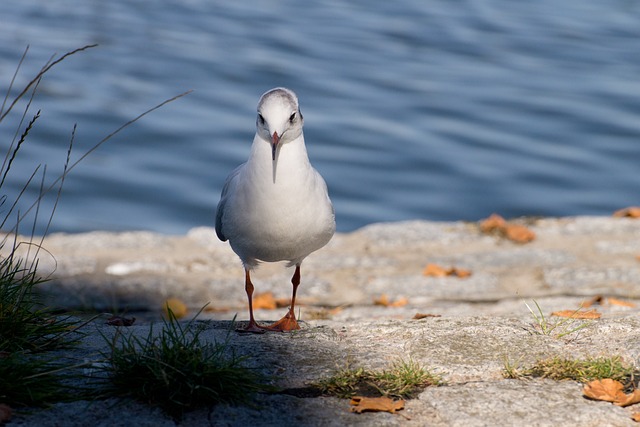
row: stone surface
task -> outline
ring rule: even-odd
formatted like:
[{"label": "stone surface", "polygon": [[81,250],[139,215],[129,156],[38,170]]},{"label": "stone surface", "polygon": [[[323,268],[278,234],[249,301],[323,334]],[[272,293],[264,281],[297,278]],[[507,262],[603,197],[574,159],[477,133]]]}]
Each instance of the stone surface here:
[{"label": "stone surface", "polygon": [[[530,311],[540,307],[549,326],[557,323],[559,318],[549,315],[556,310],[577,309],[582,302],[598,294],[640,304],[640,220],[623,218],[579,217],[521,221],[536,232],[536,240],[524,245],[481,233],[477,224],[421,222],[375,224],[352,233],[336,235],[330,244],[305,261],[299,294],[302,331],[253,335],[232,333],[234,315],[243,322],[247,317],[241,264],[227,245],[218,241],[212,228],[196,228],[184,236],[163,236],[145,232],[109,233],[97,232],[78,235],[52,235],[44,241],[48,253],[40,253],[42,271],[50,272],[52,280],[41,288],[49,304],[74,310],[123,311],[140,318],[128,331],[146,337],[150,324],[159,319],[164,299],[177,296],[187,304],[193,314],[208,303],[199,317],[205,341],[228,340],[235,352],[247,356],[247,364],[269,375],[281,388],[301,388],[348,365],[381,370],[397,360],[410,358],[442,376],[446,385],[427,388],[399,414],[350,414],[348,400],[326,397],[302,398],[286,395],[258,395],[258,408],[220,406],[187,414],[182,425],[291,425],[472,426],[495,425],[566,426],[634,425],[630,417],[632,409],[584,399],[580,384],[572,381],[508,380],[502,375],[506,363],[525,366],[554,355],[575,358],[618,355],[636,366],[640,358],[640,321],[638,308],[607,304],[596,306],[603,318],[592,321],[570,321],[558,325],[550,334],[543,334]],[[134,401],[60,404],[46,410],[17,415],[11,425],[47,426],[116,425],[174,425],[162,412]],[[256,292],[272,291],[276,297],[289,297],[291,271],[280,265],[265,264],[253,275]],[[115,328],[104,324],[105,316],[87,326],[90,331],[80,347],[62,356],[91,361]],[[471,277],[426,278],[421,272],[429,262],[471,270]],[[392,302],[405,297],[408,304],[390,308],[373,304],[384,293]],[[277,320],[286,309],[256,311],[259,320]],[[416,312],[433,316],[414,321]]]}]

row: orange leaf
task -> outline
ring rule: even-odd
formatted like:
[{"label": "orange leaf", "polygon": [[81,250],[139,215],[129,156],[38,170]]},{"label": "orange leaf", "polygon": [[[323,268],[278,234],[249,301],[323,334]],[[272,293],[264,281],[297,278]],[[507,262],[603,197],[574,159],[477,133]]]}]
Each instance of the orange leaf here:
[{"label": "orange leaf", "polygon": [[[284,308],[289,307],[291,300],[288,298],[279,298],[275,299],[276,308]],[[303,305],[299,303],[298,305]]]},{"label": "orange leaf", "polygon": [[352,405],[351,412],[361,413],[364,412],[389,412],[393,414],[400,410],[404,409],[404,400],[399,400],[395,401],[388,397],[378,397],[374,398],[358,396],[353,396],[350,403]]},{"label": "orange leaf", "polygon": [[460,278],[465,278],[471,276],[471,271],[462,269],[452,268],[451,270],[451,274],[456,276]]},{"label": "orange leaf", "polygon": [[601,313],[599,313],[595,308],[590,310],[583,311],[577,310],[564,310],[550,313],[553,316],[564,317],[578,319],[597,319],[601,317]]},{"label": "orange leaf", "polygon": [[417,320],[430,317],[441,317],[441,315],[435,314],[420,313],[416,313],[413,318],[413,319]]},{"label": "orange leaf", "polygon": [[253,298],[252,304],[254,309],[263,309],[272,310],[277,308],[277,304],[272,292],[265,292],[256,294]]},{"label": "orange leaf", "polygon": [[625,396],[623,391],[624,387],[623,384],[618,381],[607,378],[605,379],[592,381],[586,384],[583,389],[583,395],[591,399],[612,402],[612,403],[617,401]]},{"label": "orange leaf", "polygon": [[501,216],[493,212],[489,217],[485,219],[480,222],[480,228],[482,232],[487,233],[502,230],[506,224],[506,220]]},{"label": "orange leaf", "polygon": [[603,303],[604,299],[602,295],[596,295],[589,300],[582,303],[580,307],[586,308],[590,307],[593,305],[600,305]]},{"label": "orange leaf", "polygon": [[535,239],[536,236],[534,232],[522,225],[514,224],[510,224],[502,217],[494,213],[486,219],[480,222],[480,228],[483,233],[497,233],[517,243],[527,243]]},{"label": "orange leaf", "polygon": [[423,271],[424,276],[434,277],[438,277],[455,276],[462,278],[468,277],[472,274],[469,270],[459,269],[455,267],[445,268],[436,264],[427,264]]},{"label": "orange leaf", "polygon": [[391,307],[399,307],[404,306],[408,304],[408,299],[405,297],[401,297],[401,298],[391,303]]},{"label": "orange leaf", "polygon": [[447,270],[444,268],[436,264],[427,264],[423,271],[423,275],[425,276],[436,277],[444,277],[448,275]]},{"label": "orange leaf", "polygon": [[505,236],[509,239],[517,243],[527,243],[535,239],[536,236],[534,232],[524,226],[515,224],[508,224],[504,230]]},{"label": "orange leaf", "polygon": [[635,389],[632,393],[628,394],[623,393],[624,397],[620,396],[619,397],[621,398],[616,401],[612,403],[616,404],[615,405],[623,407],[629,406],[638,403],[640,403],[640,389]]},{"label": "orange leaf", "polygon": [[637,422],[640,422],[640,412],[636,412],[632,413],[632,419]]},{"label": "orange leaf", "polygon": [[163,304],[163,309],[164,313],[168,316],[168,311],[171,310],[176,319],[180,319],[187,315],[188,309],[185,303],[178,298],[172,297],[166,300],[164,306]]},{"label": "orange leaf", "polygon": [[640,207],[627,207],[614,212],[613,216],[616,217],[625,217],[636,218],[640,218]]},{"label": "orange leaf", "polygon": [[615,298],[611,297],[607,299],[608,303],[612,305],[627,307],[634,307],[637,305],[631,302],[622,300]]},{"label": "orange leaf", "polygon": [[374,304],[374,305],[378,305],[388,307],[400,307],[405,305],[408,304],[408,299],[404,297],[392,302],[386,294],[382,294],[379,298],[373,300]]}]

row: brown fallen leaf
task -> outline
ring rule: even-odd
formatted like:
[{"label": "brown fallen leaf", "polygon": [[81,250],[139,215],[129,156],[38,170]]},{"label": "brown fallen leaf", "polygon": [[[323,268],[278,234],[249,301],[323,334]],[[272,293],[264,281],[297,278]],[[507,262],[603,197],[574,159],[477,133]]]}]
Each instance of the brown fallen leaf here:
[{"label": "brown fallen leaf", "polygon": [[640,422],[640,412],[633,412],[631,417],[633,421]]},{"label": "brown fallen leaf", "polygon": [[480,227],[481,231],[485,233],[489,233],[494,231],[498,231],[502,229],[506,226],[506,220],[501,216],[493,212],[489,217],[485,219],[480,222]]},{"label": "brown fallen leaf", "polygon": [[175,297],[171,297],[164,301],[166,302],[163,305],[163,311],[166,317],[168,316],[169,310],[172,312],[176,319],[184,318],[188,313],[188,309],[185,303],[180,299]]},{"label": "brown fallen leaf", "polygon": [[445,268],[436,264],[427,264],[423,271],[423,276],[434,277],[438,277],[455,276],[461,278],[465,278],[471,276],[471,272],[467,270],[461,269],[454,267]]},{"label": "brown fallen leaf", "polygon": [[115,315],[106,320],[106,324],[112,326],[122,326],[126,327],[131,326],[133,325],[136,319],[135,317],[127,318],[123,316],[119,316]]},{"label": "brown fallen leaf", "polygon": [[505,235],[508,239],[517,243],[527,243],[535,239],[536,236],[534,232],[522,225],[514,224],[508,224],[503,231]]},{"label": "brown fallen leaf", "polygon": [[631,307],[631,308],[636,306],[636,304],[632,302],[623,300],[617,298],[611,297],[606,298],[601,295],[597,295],[589,300],[582,303],[581,306],[582,308],[586,308],[590,307],[594,305],[603,305],[607,304],[612,305],[626,307]]},{"label": "brown fallen leaf", "polygon": [[631,393],[628,394],[623,391],[624,387],[622,383],[612,379],[607,378],[605,379],[592,381],[586,384],[583,389],[583,394],[587,397],[592,399],[610,402],[618,406],[624,407],[632,405],[640,402],[640,389],[636,389]]},{"label": "brown fallen leaf", "polygon": [[277,304],[272,292],[265,292],[263,293],[258,293],[253,296],[253,300],[252,304],[254,309],[261,309],[272,310],[277,308]]},{"label": "brown fallen leaf", "polygon": [[509,223],[501,216],[495,213],[480,222],[480,230],[486,234],[489,233],[495,233],[512,241],[518,243],[527,243],[535,239],[536,237],[535,233],[531,230],[523,225]]},{"label": "brown fallen leaf", "polygon": [[624,394],[625,398],[619,400],[613,403],[615,404],[615,405],[623,407],[629,406],[638,403],[640,403],[640,389],[635,389],[629,394]]},{"label": "brown fallen leaf", "polygon": [[607,302],[611,305],[613,305],[625,307],[629,307],[631,308],[636,306],[637,305],[629,301],[626,301],[611,297],[609,297],[608,299],[607,297]]},{"label": "brown fallen leaf", "polygon": [[589,300],[581,303],[581,307],[586,308],[590,307],[593,305],[599,305],[603,304],[605,298],[601,295],[596,295]]},{"label": "brown fallen leaf", "polygon": [[[288,308],[291,302],[291,300],[290,299],[285,297],[286,298],[279,298],[275,299],[275,303],[277,308]],[[298,305],[303,305],[299,303]]]},{"label": "brown fallen leaf", "polygon": [[434,277],[446,277],[448,274],[446,269],[436,264],[427,264],[423,271],[423,275],[425,276]]},{"label": "brown fallen leaf", "polygon": [[368,412],[388,412],[394,414],[398,411],[404,409],[405,400],[394,400],[388,397],[374,397],[376,398],[357,396],[353,396],[350,403],[352,405],[351,412],[359,413]]},{"label": "brown fallen leaf", "polygon": [[0,403],[0,425],[3,425],[11,420],[13,413],[12,408],[9,406],[5,404]]},{"label": "brown fallen leaf", "polygon": [[417,320],[425,318],[434,317],[440,317],[442,316],[438,314],[420,313],[416,313],[413,317],[413,319]]},{"label": "brown fallen leaf", "polygon": [[373,301],[374,305],[378,305],[388,307],[400,307],[405,305],[408,304],[408,299],[404,297],[402,297],[397,300],[392,302],[386,294],[382,294],[381,296]]},{"label": "brown fallen leaf", "polygon": [[629,207],[618,210],[614,212],[613,216],[618,218],[623,217],[636,218],[640,218],[640,207],[634,206],[630,207]]},{"label": "brown fallen leaf", "polygon": [[563,317],[578,319],[597,319],[601,317],[601,313],[599,313],[595,308],[590,310],[583,311],[577,310],[564,310],[550,313],[552,316]]},{"label": "brown fallen leaf", "polygon": [[624,388],[623,384],[613,379],[606,378],[604,379],[592,381],[584,385],[583,391],[583,395],[591,399],[610,402],[614,402],[620,399],[624,394],[623,390]]}]

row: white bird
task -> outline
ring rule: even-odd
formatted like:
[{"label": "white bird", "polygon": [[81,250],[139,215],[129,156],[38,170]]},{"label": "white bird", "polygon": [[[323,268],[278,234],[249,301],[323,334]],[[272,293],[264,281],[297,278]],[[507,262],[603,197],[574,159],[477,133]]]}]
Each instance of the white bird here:
[{"label": "white bird", "polygon": [[[286,331],[300,329],[294,313],[296,293],[300,280],[300,265],[307,256],[326,245],[335,232],[335,215],[325,182],[320,174],[312,167],[307,154],[303,133],[303,119],[295,92],[285,88],[275,88],[262,95],[257,108],[256,132],[248,161],[235,169],[226,179],[216,213],[216,234],[223,241],[229,240],[231,247],[241,260],[245,270],[245,288],[249,305],[249,323],[242,331],[261,332],[267,330]],[[288,261],[288,266],[295,266],[295,271],[291,280],[293,287],[291,302],[288,312],[282,319],[266,327],[259,324],[254,320],[252,298],[254,288],[249,273],[261,262],[273,262]]]}]

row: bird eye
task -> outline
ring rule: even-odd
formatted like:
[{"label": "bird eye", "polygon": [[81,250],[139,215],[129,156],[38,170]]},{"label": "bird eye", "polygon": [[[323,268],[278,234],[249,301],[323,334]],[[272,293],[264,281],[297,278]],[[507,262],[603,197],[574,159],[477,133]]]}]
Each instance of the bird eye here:
[{"label": "bird eye", "polygon": [[258,114],[258,119],[260,123],[260,124],[264,124],[265,122],[264,118],[263,117],[261,114]]},{"label": "bird eye", "polygon": [[294,112],[294,114],[293,112],[289,118],[290,123],[293,123],[294,119],[295,121],[296,116],[296,112]]}]

